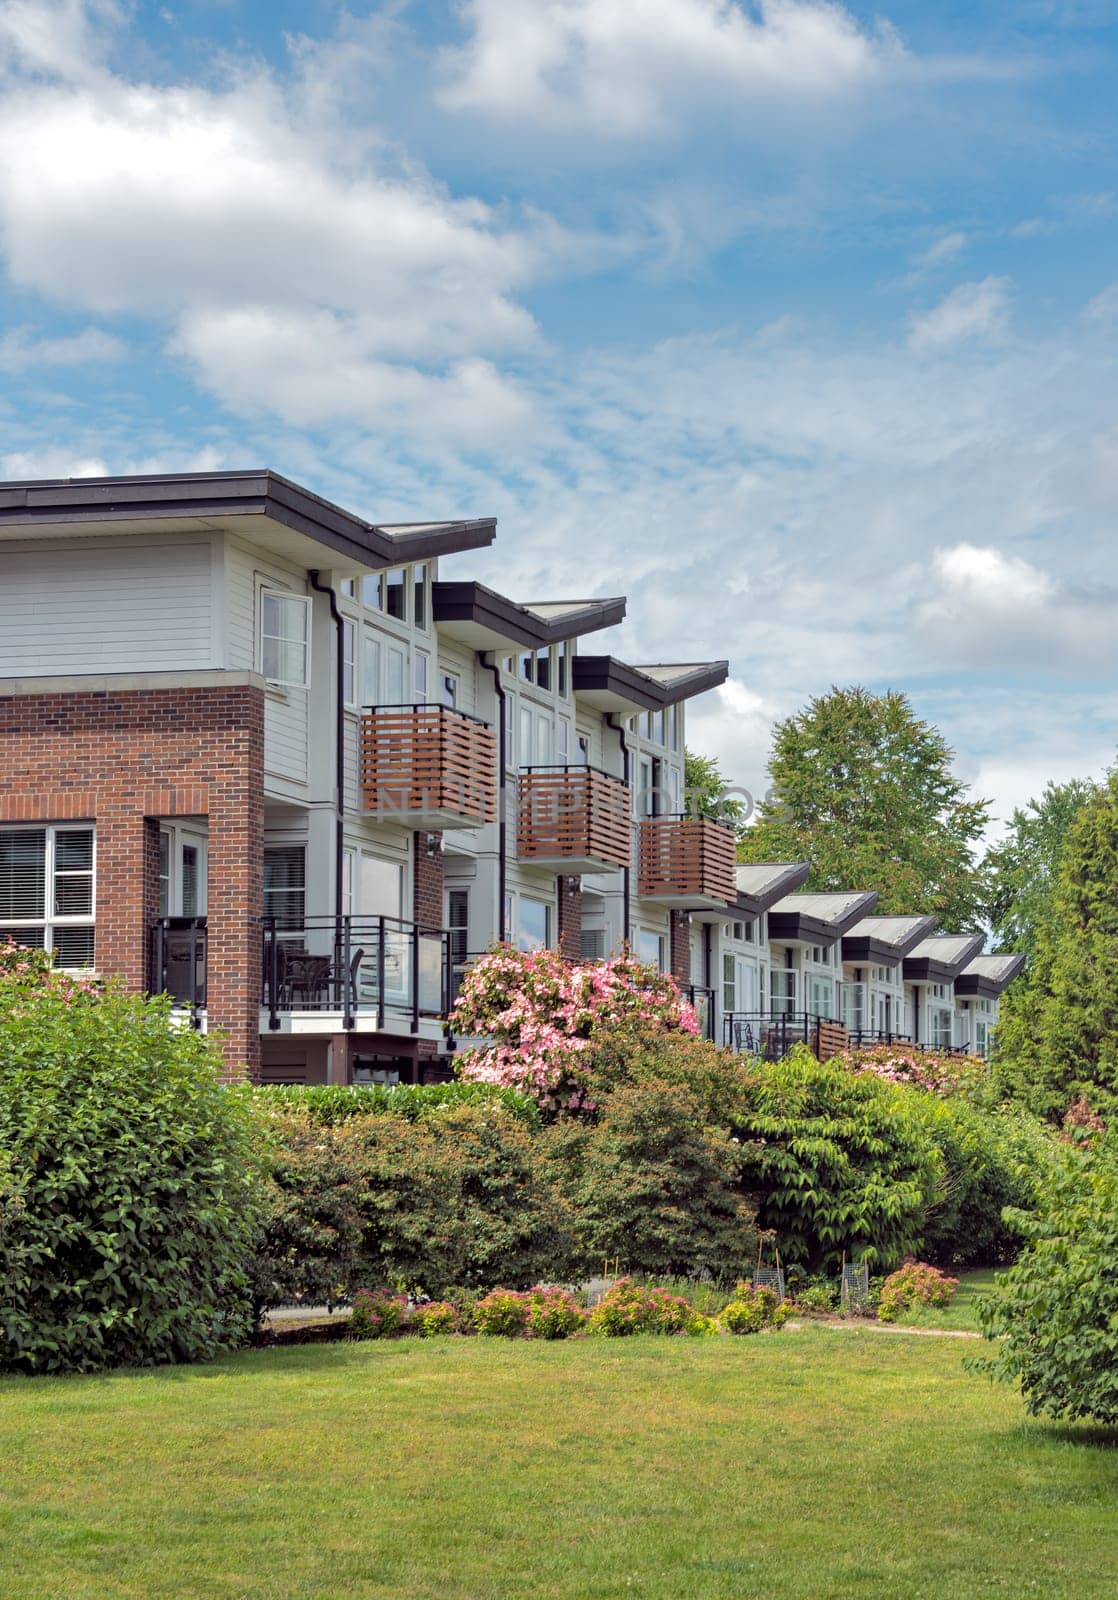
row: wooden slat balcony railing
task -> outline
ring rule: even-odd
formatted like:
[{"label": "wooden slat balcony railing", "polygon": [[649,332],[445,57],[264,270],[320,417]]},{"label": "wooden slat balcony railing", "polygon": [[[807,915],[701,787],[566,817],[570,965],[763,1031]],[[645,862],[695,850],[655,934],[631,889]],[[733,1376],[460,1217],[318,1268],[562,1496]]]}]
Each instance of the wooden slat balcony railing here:
[{"label": "wooden slat balcony railing", "polygon": [[384,821],[395,821],[411,828],[451,829],[479,827],[497,818],[497,750],[495,734],[488,724],[457,710],[436,704],[423,704],[365,707],[361,715],[359,764],[362,807]]},{"label": "wooden slat balcony railing", "polygon": [[631,860],[631,801],[629,788],[621,779],[589,766],[542,766],[521,769],[518,780],[518,857],[523,861],[572,875],[611,871],[628,866]]},{"label": "wooden slat balcony railing", "polygon": [[639,896],[675,908],[719,908],[733,904],[737,894],[735,878],[736,840],[732,830],[707,818],[667,816],[642,819],[639,831]]}]

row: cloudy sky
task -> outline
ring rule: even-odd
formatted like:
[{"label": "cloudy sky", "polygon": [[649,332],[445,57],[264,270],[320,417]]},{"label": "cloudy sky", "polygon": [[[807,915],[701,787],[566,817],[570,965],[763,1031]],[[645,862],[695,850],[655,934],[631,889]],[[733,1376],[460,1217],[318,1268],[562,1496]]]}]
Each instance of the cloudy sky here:
[{"label": "cloudy sky", "polygon": [[610,644],[633,661],[730,656],[732,682],[692,715],[692,742],[719,756],[737,783],[760,789],[771,721],[835,682],[901,687],[956,745],[960,770],[1002,813],[1054,777],[1101,770],[1118,746],[1118,0],[884,1],[885,9],[802,0],[391,0],[348,8],[322,0],[0,0],[0,475],[6,478],[270,465],[378,521],[496,513],[500,545],[473,568],[518,599],[627,592],[631,618]]}]

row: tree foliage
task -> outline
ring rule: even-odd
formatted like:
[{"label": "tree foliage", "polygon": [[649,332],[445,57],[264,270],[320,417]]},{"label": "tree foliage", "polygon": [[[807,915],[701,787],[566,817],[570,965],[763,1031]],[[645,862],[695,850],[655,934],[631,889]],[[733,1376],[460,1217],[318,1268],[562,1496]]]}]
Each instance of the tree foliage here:
[{"label": "tree foliage", "polygon": [[57,1372],[209,1359],[241,1343],[251,1328],[250,1250],[257,1219],[258,1132],[244,1092],[220,1086],[217,1051],[203,1036],[175,1025],[167,1002],[105,990],[51,971],[49,955],[0,949],[0,1284],[0,1371]]},{"label": "tree foliage", "polygon": [[1090,796],[1069,828],[1059,865],[1050,914],[1040,923],[1028,983],[1008,992],[998,1022],[996,1076],[1004,1092],[1021,1098],[1040,1114],[1059,1119],[1071,1101],[1083,1098],[1090,1106],[1111,1114],[1118,1109],[1118,776],[1113,776]]},{"label": "tree foliage", "polygon": [[701,755],[687,748],[685,752],[684,779],[688,813],[726,824],[740,834],[749,819],[744,802],[729,795],[730,786],[716,758]]},{"label": "tree foliage", "polygon": [[758,822],[743,835],[742,854],[746,860],[810,860],[812,867],[807,887],[815,890],[876,889],[882,914],[935,913],[947,930],[968,930],[978,923],[983,905],[982,878],[972,852],[987,823],[988,803],[974,799],[952,769],[953,752],[937,729],[917,717],[905,695],[893,692],[878,695],[858,687],[834,689],[776,726],[769,768],[774,798],[762,804]]},{"label": "tree foliage", "polygon": [[1028,1412],[1066,1419],[1086,1418],[1109,1424],[1118,1423],[1118,1141],[1112,1133],[1095,1150],[1069,1149],[1050,1187],[1042,1216],[1021,1216],[1015,1221],[1030,1242],[979,1309],[984,1334],[1000,1341],[996,1356],[978,1365],[996,1379],[1020,1385]]},{"label": "tree foliage", "polygon": [[1098,792],[1095,782],[1075,779],[1062,784],[1048,782],[1039,800],[1031,798],[1025,807],[1015,809],[1005,837],[988,851],[984,863],[988,886],[986,916],[996,948],[1022,952],[1033,958],[1041,927],[1051,919],[1060,866],[1072,826],[1087,802]]}]

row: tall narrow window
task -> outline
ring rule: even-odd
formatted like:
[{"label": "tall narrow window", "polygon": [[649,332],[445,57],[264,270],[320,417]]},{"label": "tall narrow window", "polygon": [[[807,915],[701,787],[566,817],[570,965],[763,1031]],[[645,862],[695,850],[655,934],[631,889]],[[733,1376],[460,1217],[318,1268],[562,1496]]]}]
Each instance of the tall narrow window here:
[{"label": "tall narrow window", "polygon": [[261,673],[267,681],[278,686],[302,688],[308,684],[308,652],[309,602],[307,598],[265,589],[261,591]]},{"label": "tall narrow window", "polygon": [[354,623],[344,619],[342,627],[343,667],[343,700],[346,705],[354,705],[356,692],[356,631]]},{"label": "tall narrow window", "polygon": [[384,703],[388,705],[399,705],[405,703],[406,654],[402,649],[390,645],[385,648],[384,673]]},{"label": "tall narrow window", "polygon": [[519,949],[526,951],[550,948],[551,908],[547,903],[521,894],[519,901],[519,911],[517,933],[517,944]]},{"label": "tall narrow window", "polygon": [[569,677],[569,645],[567,641],[562,641],[557,648],[557,688],[560,696],[566,697],[568,693]]},{"label": "tall narrow window", "polygon": [[169,916],[170,898],[171,854],[171,836],[168,830],[161,829],[159,835],[159,917]]},{"label": "tall narrow window", "polygon": [[264,851],[264,889],[263,900],[265,917],[275,917],[277,929],[281,931],[302,931],[305,920],[306,869],[306,855],[305,846],[268,846]]},{"label": "tall narrow window", "polygon": [[362,673],[362,703],[367,706],[373,706],[379,703],[380,687],[380,665],[381,649],[380,642],[370,629],[366,629],[364,633]]},{"label": "tall narrow window", "polygon": [[428,626],[428,581],[426,564],[418,564],[413,570],[413,619],[415,627],[425,631]]},{"label": "tall narrow window", "polygon": [[457,709],[459,698],[459,679],[457,675],[449,673],[443,673],[440,677],[440,701],[443,706],[453,709]]},{"label": "tall narrow window", "polygon": [[530,706],[520,705],[520,740],[519,763],[521,767],[527,767],[533,764],[533,714]]},{"label": "tall narrow window", "polygon": [[391,569],[384,575],[385,609],[388,615],[399,620],[406,620],[406,572],[402,569]]},{"label": "tall narrow window", "polygon": [[551,654],[549,650],[545,649],[536,653],[536,682],[539,687],[546,690],[550,689],[552,680],[551,669]]},{"label": "tall narrow window", "polygon": [[468,953],[469,931],[469,891],[465,889],[450,889],[447,893],[447,925],[449,936],[449,951],[452,970],[458,973],[464,968]]},{"label": "tall narrow window", "polygon": [[736,977],[735,959],[732,953],[723,952],[723,1010],[727,1013],[733,1013],[737,1008]]},{"label": "tall narrow window", "polygon": [[383,592],[384,588],[382,573],[365,575],[362,580],[362,602],[368,609],[384,610]]},{"label": "tall narrow window", "polygon": [[46,826],[34,828],[0,829],[0,941],[8,938],[23,946],[52,950],[58,967],[84,970],[94,965],[95,940],[94,917],[94,830],[89,826]]},{"label": "tall narrow window", "polygon": [[415,698],[417,702],[426,702],[428,698],[429,657],[421,652],[416,652],[414,659],[414,676]]}]

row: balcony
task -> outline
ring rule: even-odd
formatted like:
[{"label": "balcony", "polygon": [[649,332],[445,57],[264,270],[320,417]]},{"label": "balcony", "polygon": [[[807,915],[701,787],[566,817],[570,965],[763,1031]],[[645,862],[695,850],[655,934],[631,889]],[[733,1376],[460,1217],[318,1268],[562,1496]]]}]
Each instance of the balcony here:
[{"label": "balcony", "polygon": [[152,994],[170,994],[176,1010],[188,1012],[192,1026],[201,1027],[206,1004],[208,939],[206,918],[167,917],[158,919],[151,930],[149,961],[149,989]]},{"label": "balcony", "polygon": [[304,919],[298,926],[286,926],[274,918],[264,919],[262,1004],[268,1030],[321,1031],[327,1028],[419,1033],[421,1020],[443,1021],[449,1008],[449,933],[388,917],[343,916]]},{"label": "balcony", "polygon": [[723,1017],[724,1045],[736,1053],[750,1055],[761,1060],[776,1061],[788,1055],[795,1045],[804,1044],[822,1061],[842,1052],[848,1047],[849,1040],[846,1028],[834,1019],[810,1012],[728,1012]]},{"label": "balcony", "polygon": [[361,715],[359,769],[362,807],[380,820],[412,828],[439,830],[479,827],[497,818],[497,750],[495,734],[489,725],[458,710],[435,704],[422,704],[367,707]]},{"label": "balcony", "polygon": [[624,782],[598,769],[585,766],[536,766],[521,769],[518,784],[518,859],[560,873],[579,875],[613,871],[631,864],[631,810],[629,789]]},{"label": "balcony", "polygon": [[638,858],[639,897],[676,909],[723,909],[735,902],[737,894],[735,878],[736,840],[732,830],[707,818],[674,816],[648,818],[640,822]]}]

